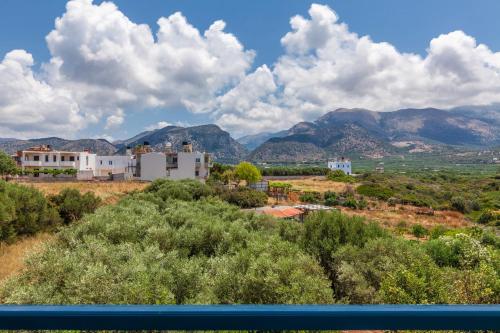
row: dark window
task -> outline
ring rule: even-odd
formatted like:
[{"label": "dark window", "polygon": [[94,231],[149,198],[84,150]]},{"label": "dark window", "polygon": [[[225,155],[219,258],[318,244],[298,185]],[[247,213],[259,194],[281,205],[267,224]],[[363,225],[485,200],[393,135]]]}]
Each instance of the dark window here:
[{"label": "dark window", "polygon": [[64,162],[65,160],[65,156],[61,156],[61,161]]},{"label": "dark window", "polygon": [[77,158],[78,162],[80,160],[78,155]]},{"label": "dark window", "polygon": [[178,158],[176,156],[175,158],[174,156],[173,161],[174,164],[178,162]]},{"label": "dark window", "polygon": [[45,155],[45,162],[49,162],[49,155]]},{"label": "dark window", "polygon": [[53,162],[57,162],[57,156],[55,155],[53,155]]},{"label": "dark window", "polygon": [[195,172],[195,176],[199,177],[197,176],[199,176],[199,172],[197,169]]},{"label": "dark window", "polygon": [[100,165],[104,164],[103,163],[102,159],[101,161],[100,159]]},{"label": "dark window", "polygon": [[74,162],[75,161],[75,157],[74,156],[70,156],[69,159],[70,162]]},{"label": "dark window", "polygon": [[196,158],[196,163],[200,163],[201,161],[201,159],[200,158]]},{"label": "dark window", "polygon": [[89,158],[90,157],[86,156],[86,164],[88,167],[89,163]]},{"label": "dark window", "polygon": [[111,159],[108,163],[110,164],[108,165],[112,165],[113,163],[113,161]]},{"label": "dark window", "polygon": [[34,155],[36,156],[33,156],[33,160],[35,161],[39,161],[40,160],[38,155]]}]

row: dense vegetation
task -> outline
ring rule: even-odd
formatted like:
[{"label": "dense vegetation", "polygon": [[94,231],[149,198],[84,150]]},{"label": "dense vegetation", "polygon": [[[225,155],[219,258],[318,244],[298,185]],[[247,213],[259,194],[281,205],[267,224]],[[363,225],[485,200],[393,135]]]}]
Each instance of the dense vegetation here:
[{"label": "dense vegetation", "polygon": [[314,176],[319,175],[317,176],[322,176],[327,174],[329,170],[327,167],[312,166],[304,167],[297,167],[275,166],[270,167],[261,168],[261,172],[263,176]]},{"label": "dense vegetation", "polygon": [[356,188],[359,194],[387,201],[391,204],[410,204],[416,206],[437,209],[449,209],[458,211],[466,214],[474,220],[484,224],[499,225],[500,219],[498,212],[500,208],[500,177],[492,175],[487,176],[475,175],[453,172],[420,172],[405,174],[377,174],[369,173],[362,175],[359,179],[363,184]]},{"label": "dense vegetation", "polygon": [[65,227],[46,249],[30,258],[28,268],[20,275],[11,279],[1,287],[0,301],[6,303],[146,303],[157,304],[210,303],[500,303],[500,242],[496,236],[479,229],[434,232],[428,242],[409,241],[391,234],[377,225],[356,217],[349,217],[337,212],[309,214],[303,224],[242,212],[236,207],[213,197],[209,187],[194,181],[155,181],[145,192],[128,195],[116,205],[99,208],[94,214],[86,215],[81,222]]},{"label": "dense vegetation", "polygon": [[40,192],[34,188],[10,183],[4,181],[0,181],[0,242],[5,241],[10,242],[14,241],[20,236],[29,235],[33,235],[40,231],[53,230],[64,222],[69,223],[81,218],[85,213],[93,213],[101,201],[91,193],[82,195],[76,190],[66,190],[55,196],[48,199]]}]

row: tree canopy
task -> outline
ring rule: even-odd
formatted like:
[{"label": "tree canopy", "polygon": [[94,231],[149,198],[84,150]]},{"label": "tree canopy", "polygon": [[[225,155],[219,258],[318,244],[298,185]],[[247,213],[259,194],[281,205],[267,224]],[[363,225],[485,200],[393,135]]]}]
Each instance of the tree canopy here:
[{"label": "tree canopy", "polygon": [[0,176],[11,175],[15,173],[16,173],[17,169],[16,163],[14,161],[11,157],[2,151],[0,151]]},{"label": "tree canopy", "polygon": [[247,182],[247,184],[255,183],[255,182],[259,181],[262,177],[260,172],[259,169],[252,164],[248,162],[240,162],[235,168],[235,175],[239,180],[243,180]]}]

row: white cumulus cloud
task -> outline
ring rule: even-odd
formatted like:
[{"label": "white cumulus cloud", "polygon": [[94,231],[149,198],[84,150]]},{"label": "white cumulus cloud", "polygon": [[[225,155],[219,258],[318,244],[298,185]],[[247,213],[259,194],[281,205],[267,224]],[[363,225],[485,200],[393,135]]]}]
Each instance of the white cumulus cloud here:
[{"label": "white cumulus cloud", "polygon": [[[275,130],[277,126],[283,128],[299,120],[312,120],[324,113],[339,107],[353,108],[357,107],[383,111],[412,107],[420,108],[429,107],[448,108],[461,105],[485,105],[500,102],[500,53],[491,51],[486,45],[478,44],[475,39],[459,30],[439,36],[431,41],[425,57],[415,54],[399,52],[393,45],[385,42],[375,42],[368,36],[360,36],[350,31],[347,25],[340,22],[337,14],[328,6],[313,4],[309,11],[309,17],[296,16],[290,19],[291,29],[281,40],[285,52],[278,60],[266,81],[276,83],[275,93],[252,99],[252,103],[244,108],[225,108],[223,103],[219,110],[228,110],[218,120],[220,124],[233,131],[247,133]],[[247,101],[250,89],[230,90],[226,99]],[[262,87],[260,75],[253,73],[243,80],[245,86]],[[225,95],[218,100],[226,100]]]},{"label": "white cumulus cloud", "polygon": [[206,31],[197,30],[180,11],[158,19],[155,31],[147,25],[133,22],[111,2],[96,4],[91,0],[72,0],[67,3],[65,12],[56,21],[54,29],[47,35],[46,41],[51,57],[38,71],[34,70],[34,58],[24,50],[14,50],[5,55],[0,64],[0,136],[28,137],[45,135],[78,136],[78,131],[87,126],[102,125],[105,131],[116,130],[126,121],[128,113],[153,108],[163,108],[167,119],[169,108],[196,113],[208,113],[213,121],[236,135],[281,130],[301,120],[312,120],[328,111],[340,107],[357,107],[384,111],[410,107],[433,107],[448,108],[463,105],[487,105],[500,102],[500,55],[462,31],[449,32],[431,40],[425,55],[399,52],[391,43],[374,41],[368,36],[361,36],[352,31],[329,6],[312,4],[307,17],[298,15],[290,19],[290,31],[281,38],[283,53],[273,65],[264,65],[252,70],[255,53],[245,48],[235,35],[226,32],[225,21],[214,21]]}]

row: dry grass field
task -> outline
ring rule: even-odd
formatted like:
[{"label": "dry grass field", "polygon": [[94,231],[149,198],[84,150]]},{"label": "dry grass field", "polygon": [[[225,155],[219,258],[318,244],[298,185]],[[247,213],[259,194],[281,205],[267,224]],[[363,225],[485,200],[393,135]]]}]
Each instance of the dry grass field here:
[{"label": "dry grass field", "polygon": [[323,193],[327,191],[343,192],[349,187],[354,188],[358,185],[354,184],[347,184],[342,182],[338,182],[327,180],[323,177],[310,177],[312,178],[296,179],[288,179],[282,181],[292,185],[294,189],[302,191],[317,191]]},{"label": "dry grass field", "polygon": [[17,273],[24,268],[24,260],[26,256],[41,248],[45,243],[51,240],[55,236],[45,233],[34,236],[21,239],[12,244],[4,244],[0,243],[0,282],[10,276]]},{"label": "dry grass field", "polygon": [[47,182],[25,183],[23,185],[33,186],[47,195],[57,194],[62,190],[66,188],[71,188],[76,189],[83,193],[92,192],[103,200],[104,204],[112,204],[117,202],[123,196],[134,191],[143,189],[149,184],[144,182],[120,181],[108,182]]}]

